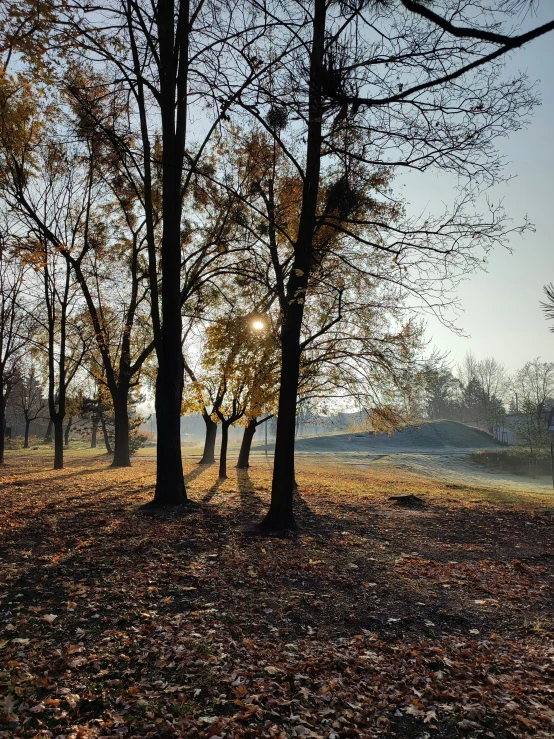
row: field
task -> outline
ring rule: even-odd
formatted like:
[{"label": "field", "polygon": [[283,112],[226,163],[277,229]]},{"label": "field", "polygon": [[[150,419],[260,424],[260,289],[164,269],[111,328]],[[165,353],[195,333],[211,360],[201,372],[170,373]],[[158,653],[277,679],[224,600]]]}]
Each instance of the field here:
[{"label": "field", "polygon": [[[187,485],[193,505],[184,510],[146,515],[139,507],[153,496],[154,461],[138,456],[131,470],[110,470],[102,454],[78,458],[76,451],[63,471],[54,472],[45,456],[10,456],[2,472],[0,635],[2,705],[0,737],[213,737],[404,737],[409,739],[475,737],[552,737],[554,733],[554,655],[552,627],[554,583],[554,497],[544,481],[511,481],[476,470],[462,456],[400,453],[388,457],[364,452],[299,456],[297,508],[299,535],[289,539],[261,539],[247,533],[267,507],[271,468],[259,452],[249,473],[230,468],[229,480],[217,481],[217,468],[186,464]],[[388,497],[411,492],[425,500],[422,507],[399,507]]]}]

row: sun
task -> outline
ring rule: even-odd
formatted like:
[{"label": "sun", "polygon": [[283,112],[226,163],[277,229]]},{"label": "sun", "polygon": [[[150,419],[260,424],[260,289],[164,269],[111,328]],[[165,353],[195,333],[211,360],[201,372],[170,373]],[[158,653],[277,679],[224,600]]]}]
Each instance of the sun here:
[{"label": "sun", "polygon": [[256,330],[262,330],[264,327],[264,323],[260,320],[255,320],[252,324],[252,328]]}]

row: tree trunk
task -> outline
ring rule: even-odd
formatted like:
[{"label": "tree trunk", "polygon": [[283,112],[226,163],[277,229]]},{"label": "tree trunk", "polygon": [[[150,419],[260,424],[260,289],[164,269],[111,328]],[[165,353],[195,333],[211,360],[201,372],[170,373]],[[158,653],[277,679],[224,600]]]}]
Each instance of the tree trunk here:
[{"label": "tree trunk", "polygon": [[249,458],[251,446],[258,424],[256,419],[252,419],[245,428],[244,431],[239,454],[238,462],[236,466],[239,469],[249,469]]},{"label": "tree trunk", "polygon": [[[184,15],[183,24],[179,23],[179,33],[174,33],[174,2],[157,2],[157,25],[159,49],[160,88],[159,103],[161,130],[163,145],[161,168],[162,190],[162,228],[159,266],[161,282],[160,300],[161,322],[156,325],[158,306],[152,297],[153,318],[158,368],[156,387],[157,447],[156,488],[153,505],[175,505],[187,502],[182,463],[180,429],[184,366],[182,351],[181,265],[182,257],[182,183],[187,121],[187,85],[189,44],[189,5]],[[155,263],[150,255],[150,270]]]},{"label": "tree trunk", "polygon": [[63,420],[61,417],[59,420],[55,420],[53,424],[54,426],[54,469],[63,469],[64,465],[64,437]]},{"label": "tree trunk", "polygon": [[69,436],[72,423],[73,417],[74,416],[70,415],[67,423],[66,426],[64,434],[65,447],[69,447],[69,440],[70,440]]},{"label": "tree trunk", "polygon": [[282,358],[281,381],[279,399],[270,509],[262,522],[261,527],[269,531],[294,530],[296,526],[293,511],[293,493],[295,485],[295,469],[294,458],[297,396],[299,373],[299,358],[300,324],[294,332],[282,333]]},{"label": "tree trunk", "polygon": [[49,419],[46,432],[44,438],[44,443],[51,443],[52,441],[52,437],[53,423],[51,419]]},{"label": "tree trunk", "polygon": [[91,448],[96,448],[97,446],[97,438],[98,422],[93,421],[92,425],[91,438]]},{"label": "tree trunk", "polygon": [[226,469],[227,459],[228,437],[229,424],[226,422],[222,422],[222,437],[220,453],[219,472],[219,479],[227,479]]},{"label": "tree trunk", "polygon": [[218,424],[212,420],[209,414],[203,413],[203,417],[206,427],[205,441],[203,455],[199,463],[200,464],[211,464],[215,463],[215,448]]},{"label": "tree trunk", "polygon": [[30,420],[25,419],[25,426],[24,445],[23,449],[28,449],[29,447],[29,440]]},{"label": "tree trunk", "polygon": [[182,358],[179,362],[181,350],[180,338],[176,346],[172,348],[172,354],[178,353],[176,357],[172,355],[170,363],[163,362],[159,368],[156,386],[156,399],[155,403],[157,426],[157,467],[156,488],[153,505],[175,505],[184,504],[187,499],[183,472],[180,441],[181,402],[183,378]]},{"label": "tree trunk", "polygon": [[101,423],[106,450],[108,454],[112,454],[113,452],[110,442],[107,427],[106,422],[104,418],[102,418]]},{"label": "tree trunk", "polygon": [[5,429],[6,425],[5,414],[5,408],[3,394],[3,389],[0,384],[0,464],[4,464],[5,450]]},{"label": "tree trunk", "polygon": [[119,397],[114,398],[115,426],[114,437],[114,456],[111,467],[131,467],[129,440],[128,391],[124,388],[120,388],[119,393]]}]

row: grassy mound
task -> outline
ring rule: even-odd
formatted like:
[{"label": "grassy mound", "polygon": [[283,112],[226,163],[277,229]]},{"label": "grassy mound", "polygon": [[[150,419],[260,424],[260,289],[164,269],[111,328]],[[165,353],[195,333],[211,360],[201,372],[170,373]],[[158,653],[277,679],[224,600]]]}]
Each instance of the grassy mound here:
[{"label": "grassy mound", "polygon": [[296,451],[316,452],[372,452],[381,453],[429,451],[451,451],[465,449],[483,449],[502,446],[485,432],[458,422],[446,420],[424,422],[407,428],[391,435],[383,434],[345,432],[296,439]]}]

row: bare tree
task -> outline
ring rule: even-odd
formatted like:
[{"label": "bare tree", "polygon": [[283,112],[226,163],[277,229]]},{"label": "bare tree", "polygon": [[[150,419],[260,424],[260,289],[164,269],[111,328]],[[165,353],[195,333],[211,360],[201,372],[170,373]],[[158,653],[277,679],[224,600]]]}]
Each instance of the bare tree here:
[{"label": "bare tree", "polygon": [[20,377],[20,363],[23,351],[28,347],[32,334],[34,322],[24,304],[25,277],[28,270],[17,256],[10,255],[8,248],[8,233],[1,233],[0,238],[0,464],[4,464],[5,426],[6,428],[5,413],[8,399]]},{"label": "bare tree", "polygon": [[78,303],[78,287],[72,279],[71,267],[59,252],[49,250],[49,244],[43,239],[41,272],[44,301],[46,307],[45,334],[45,345],[48,367],[48,408],[54,431],[54,469],[64,469],[64,420],[66,416],[68,388],[81,367],[93,339]]},{"label": "bare tree", "polygon": [[[293,37],[296,42],[285,63],[275,64],[261,86],[251,87],[235,102],[229,89],[224,90],[230,104],[251,115],[272,138],[297,172],[301,182],[299,218],[290,231],[288,268],[280,276],[286,297],[282,304],[282,369],[271,505],[262,526],[267,530],[293,528],[294,438],[300,362],[305,343],[304,312],[320,261],[328,255],[317,241],[322,228],[333,229],[391,262],[399,283],[442,316],[444,295],[462,273],[480,267],[479,251],[504,242],[509,228],[501,210],[493,207],[485,218],[471,210],[480,185],[495,182],[502,176],[501,160],[494,147],[495,138],[521,126],[535,101],[524,78],[506,80],[499,59],[507,52],[554,28],[553,22],[524,34],[504,34],[487,28],[492,23],[510,22],[509,7],[497,12],[485,1],[471,5],[471,19],[464,3],[449,5],[440,2],[434,7],[411,1],[326,4],[323,0],[309,2],[263,5],[265,11],[279,21],[278,32],[244,52],[244,57],[278,58]],[[452,172],[467,183],[461,199],[444,217],[399,225],[360,213],[355,209],[359,166],[425,171],[433,167]],[[325,193],[321,182],[333,173],[336,186]]]},{"label": "bare tree", "polygon": [[31,423],[45,416],[47,402],[44,396],[44,385],[36,362],[31,358],[24,362],[18,389],[18,395],[19,405],[23,414],[25,423],[24,442],[24,449],[29,448],[29,435]]},{"label": "bare tree", "polygon": [[536,453],[542,448],[548,447],[551,437],[550,429],[554,421],[554,362],[542,362],[538,357],[524,365],[516,374],[513,380],[513,388],[518,396],[518,416],[515,423],[515,435],[517,440],[528,448],[532,460],[536,460]]},{"label": "bare tree", "polygon": [[[183,287],[181,281],[184,198],[194,188],[196,173],[204,167],[205,146],[229,107],[218,100],[214,77],[222,74],[222,52],[228,38],[243,45],[265,33],[265,21],[255,22],[256,11],[245,8],[236,13],[212,0],[160,0],[154,3],[142,1],[130,3],[123,0],[78,2],[59,7],[60,26],[77,58],[100,60],[106,69],[114,100],[123,97],[128,103],[129,112],[125,128],[110,129],[103,120],[96,119],[96,124],[111,140],[113,156],[119,161],[121,174],[135,191],[144,223],[147,249],[152,331],[158,366],[156,387],[157,451],[157,481],[154,502],[157,506],[186,502],[180,444],[180,418],[183,383],[182,326]],[[196,112],[203,117],[206,125],[191,131],[189,124]],[[263,70],[252,66],[242,86]]]}]

